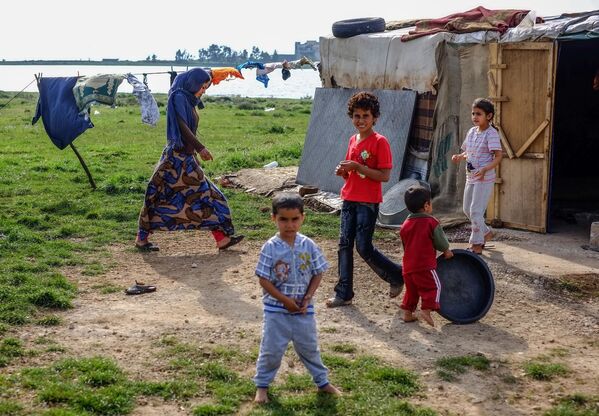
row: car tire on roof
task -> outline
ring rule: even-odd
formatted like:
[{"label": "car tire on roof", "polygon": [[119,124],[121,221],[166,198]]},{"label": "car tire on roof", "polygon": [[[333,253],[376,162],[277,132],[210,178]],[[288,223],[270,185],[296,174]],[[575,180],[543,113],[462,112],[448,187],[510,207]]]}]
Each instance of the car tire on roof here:
[{"label": "car tire on roof", "polygon": [[386,24],[384,19],[379,17],[372,17],[370,18],[361,18],[342,20],[334,22],[332,26],[332,32],[335,37],[342,38],[348,38],[356,35],[369,33],[384,32]]}]

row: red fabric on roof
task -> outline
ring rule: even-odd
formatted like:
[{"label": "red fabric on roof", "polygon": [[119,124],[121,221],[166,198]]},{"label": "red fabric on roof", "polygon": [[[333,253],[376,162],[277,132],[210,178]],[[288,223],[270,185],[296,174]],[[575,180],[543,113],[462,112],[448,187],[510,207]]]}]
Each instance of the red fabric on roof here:
[{"label": "red fabric on roof", "polygon": [[[436,19],[427,19],[421,20],[416,23],[416,29],[401,37],[401,41],[408,41],[423,36],[445,31],[455,33],[464,33],[485,30],[492,30],[504,33],[508,28],[517,26],[529,12],[529,10],[518,10],[512,9],[490,10],[480,6],[479,7],[463,12]],[[543,19],[537,18],[539,24]]]}]

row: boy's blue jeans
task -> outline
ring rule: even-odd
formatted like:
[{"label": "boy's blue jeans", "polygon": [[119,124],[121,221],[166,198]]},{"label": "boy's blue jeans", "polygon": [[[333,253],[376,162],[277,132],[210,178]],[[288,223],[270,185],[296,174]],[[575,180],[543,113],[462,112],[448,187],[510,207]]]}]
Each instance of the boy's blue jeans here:
[{"label": "boy's blue jeans", "polygon": [[329,384],[328,370],[322,362],[319,349],[315,314],[295,314],[264,312],[262,337],[254,382],[257,388],[268,388],[280,367],[282,358],[290,341],[292,341],[297,354],[312,376],[314,382],[319,389]]},{"label": "boy's blue jeans", "polygon": [[353,286],[353,248],[355,243],[357,252],[374,272],[384,280],[392,285],[403,285],[402,266],[390,260],[373,246],[372,239],[378,215],[378,204],[344,201],[342,205],[338,259],[339,280],[335,287],[336,296],[344,300],[350,300],[354,297]]}]

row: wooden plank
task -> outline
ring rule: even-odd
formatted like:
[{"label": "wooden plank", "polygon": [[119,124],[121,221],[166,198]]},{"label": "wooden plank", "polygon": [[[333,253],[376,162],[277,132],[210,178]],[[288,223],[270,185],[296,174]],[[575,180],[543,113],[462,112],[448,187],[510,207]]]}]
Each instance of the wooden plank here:
[{"label": "wooden plank", "polygon": [[502,144],[505,148],[509,158],[512,159],[514,158],[514,153],[508,140],[503,130],[500,125],[495,125],[498,130],[500,138]]},{"label": "wooden plank", "polygon": [[498,103],[499,102],[506,102],[510,101],[509,97],[505,96],[492,96],[488,98],[493,101]]},{"label": "wooden plank", "polygon": [[[543,193],[542,184],[542,166],[546,161],[542,159],[524,159],[517,158],[513,159],[504,159],[501,163],[501,176],[502,180],[499,207],[501,214],[501,221],[536,227],[536,230],[541,230],[545,223],[543,216],[542,207],[540,203]],[[527,227],[517,227],[527,229]]]},{"label": "wooden plank", "polygon": [[520,157],[524,159],[545,159],[545,157],[546,157],[544,153],[525,153],[520,156]]},{"label": "wooden plank", "polygon": [[502,44],[501,49],[506,50],[552,50],[554,44],[550,41],[548,42],[530,42],[508,43]]},{"label": "wooden plank", "polygon": [[494,73],[490,70],[488,72],[489,92],[489,96],[492,96],[497,95],[497,85],[495,79]]},{"label": "wooden plank", "polygon": [[539,126],[531,135],[522,146],[516,153],[516,157],[520,157],[528,148],[537,138],[540,133],[549,125],[549,122],[546,118]]},{"label": "wooden plank", "polygon": [[[488,72],[489,90],[489,96],[499,96],[500,92],[498,89],[497,76],[499,72],[497,67],[501,66],[498,62],[498,52],[499,48],[497,43],[491,43],[489,46],[489,68]],[[500,214],[499,208],[500,200],[500,192],[499,185],[493,185],[493,190],[487,206],[486,215],[486,219],[498,219]],[[495,121],[500,122],[499,114],[501,102],[497,102],[496,106]],[[496,168],[497,177],[500,174],[501,165]]]},{"label": "wooden plank", "polygon": [[507,228],[512,228],[526,230],[541,233],[545,233],[546,231],[543,227],[525,224],[513,222],[503,221],[503,226]]},{"label": "wooden plank", "polygon": [[[549,207],[549,200],[548,200],[551,169],[550,165],[551,161],[549,154],[551,143],[551,128],[546,128],[544,137],[545,136],[543,152],[546,156],[543,165],[543,182],[542,187],[543,191],[542,200],[542,210],[541,214],[544,219],[542,232],[546,232],[547,228]],[[554,87],[556,74],[554,70],[554,63],[557,58],[555,51],[555,41],[548,53],[547,74],[548,72],[547,82],[546,120],[551,121],[554,99],[555,90]]]},{"label": "wooden plank", "polygon": [[507,69],[507,65],[502,63],[494,63],[496,64],[491,64],[490,67],[492,69]]}]

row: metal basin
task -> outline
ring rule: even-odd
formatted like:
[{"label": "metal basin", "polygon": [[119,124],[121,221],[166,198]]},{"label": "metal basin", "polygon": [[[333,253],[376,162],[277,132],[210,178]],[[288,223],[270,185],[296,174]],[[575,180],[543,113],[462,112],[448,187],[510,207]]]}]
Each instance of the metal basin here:
[{"label": "metal basin", "polygon": [[440,308],[439,314],[451,322],[458,324],[466,324],[478,321],[484,317],[489,310],[493,302],[495,289],[493,277],[485,261],[478,255],[462,249],[453,249],[454,257],[447,261],[442,255],[437,258],[437,273],[441,283]]}]

